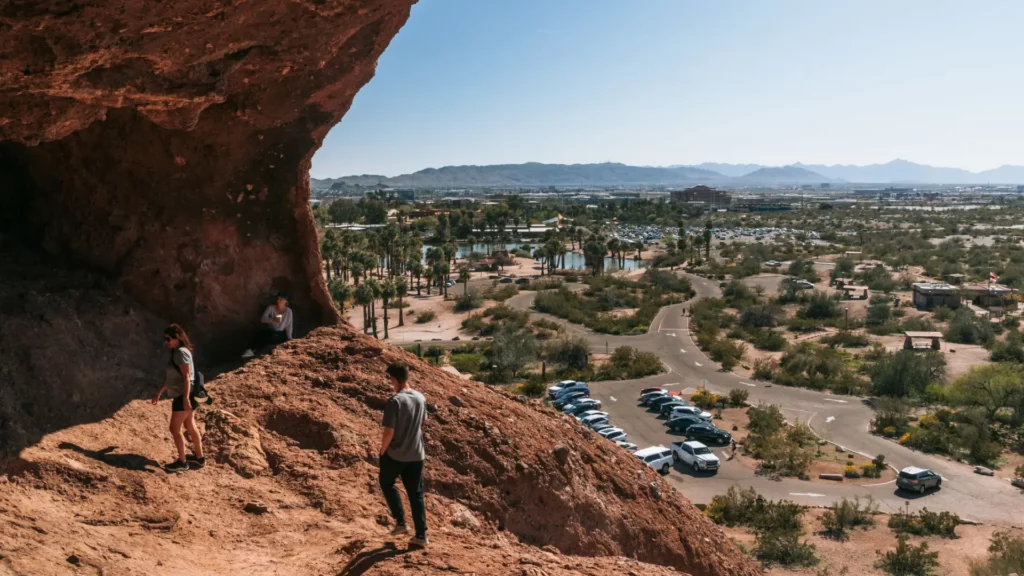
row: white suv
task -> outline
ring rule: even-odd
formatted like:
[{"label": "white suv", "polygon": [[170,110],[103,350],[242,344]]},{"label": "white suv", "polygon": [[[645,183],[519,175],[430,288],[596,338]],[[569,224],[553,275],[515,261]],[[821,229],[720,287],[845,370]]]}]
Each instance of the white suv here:
[{"label": "white suv", "polygon": [[568,380],[559,382],[557,386],[552,386],[548,388],[549,398],[554,399],[558,398],[561,394],[576,390],[584,390],[588,388],[586,382]]},{"label": "white suv", "polygon": [[647,465],[663,474],[668,474],[671,469],[673,460],[671,450],[661,445],[645,448],[634,452],[634,456]]}]

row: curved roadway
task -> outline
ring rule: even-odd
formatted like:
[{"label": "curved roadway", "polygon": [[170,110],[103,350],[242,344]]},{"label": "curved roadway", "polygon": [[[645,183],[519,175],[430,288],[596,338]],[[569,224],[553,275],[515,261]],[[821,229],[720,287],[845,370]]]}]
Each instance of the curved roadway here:
[{"label": "curved roadway", "polygon": [[[778,405],[789,420],[807,423],[823,438],[869,457],[884,453],[887,462],[897,469],[912,465],[929,468],[944,476],[942,487],[923,496],[897,491],[894,481],[862,486],[787,478],[777,481],[755,475],[752,470],[736,461],[723,461],[717,475],[699,477],[678,467],[668,477],[694,502],[707,502],[716,494],[724,493],[730,485],[751,486],[768,498],[782,498],[809,505],[825,505],[842,497],[873,497],[882,511],[891,512],[910,506],[911,510],[926,506],[932,510],[950,510],[968,520],[987,523],[1020,526],[1024,525],[1024,495],[1005,480],[977,475],[968,466],[940,457],[914,451],[868,432],[873,411],[859,397],[839,396],[806,389],[771,385],[724,372],[697,348],[687,328],[687,318],[682,316],[683,303],[661,309],[645,335],[621,336],[597,334],[584,327],[532,310],[535,292],[525,292],[510,299],[507,305],[565,325],[568,332],[584,336],[593,351],[602,352],[626,345],[657,354],[666,366],[667,373],[642,379],[591,383],[592,396],[600,400],[614,423],[628,433],[630,441],[642,446],[677,442],[681,437],[669,433],[661,420],[636,404],[640,388],[660,385],[679,390],[694,389],[703,384],[714,393],[725,393],[734,388],[748,388],[751,403],[763,402]],[[720,291],[716,282],[687,274],[699,298],[718,295]],[[713,448],[721,455],[726,449]]]}]

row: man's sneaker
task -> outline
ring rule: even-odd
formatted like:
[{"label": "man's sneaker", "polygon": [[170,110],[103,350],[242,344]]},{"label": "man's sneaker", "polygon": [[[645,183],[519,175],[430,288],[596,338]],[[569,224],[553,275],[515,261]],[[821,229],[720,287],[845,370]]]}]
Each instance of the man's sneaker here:
[{"label": "man's sneaker", "polygon": [[398,536],[408,534],[410,530],[407,524],[400,524],[395,526],[395,528],[390,532],[390,536]]},{"label": "man's sneaker", "polygon": [[180,472],[189,470],[189,465],[187,461],[183,462],[177,460],[173,462],[164,466],[165,471],[170,472]]},{"label": "man's sneaker", "polygon": [[187,461],[189,465],[189,469],[195,470],[202,469],[205,465],[206,457],[200,458],[196,457],[193,455],[187,455]]},{"label": "man's sneaker", "polygon": [[251,349],[247,349],[242,355],[242,359],[249,359],[254,357],[255,355],[253,350]]},{"label": "man's sneaker", "polygon": [[416,536],[409,540],[409,548],[425,548],[429,542],[426,536]]}]

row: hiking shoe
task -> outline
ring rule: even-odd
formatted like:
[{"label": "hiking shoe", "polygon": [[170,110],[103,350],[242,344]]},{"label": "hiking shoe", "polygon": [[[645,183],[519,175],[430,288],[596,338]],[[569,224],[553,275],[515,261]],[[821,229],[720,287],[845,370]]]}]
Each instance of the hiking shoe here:
[{"label": "hiking shoe", "polygon": [[194,470],[202,469],[205,465],[206,457],[200,458],[196,457],[193,455],[188,455],[186,459],[189,465],[189,469]]},{"label": "hiking shoe", "polygon": [[189,465],[187,461],[177,461],[177,460],[173,462],[164,466],[165,471],[170,472],[180,472],[185,471],[189,469]]},{"label": "hiking shoe", "polygon": [[429,542],[426,536],[416,536],[409,540],[409,548],[425,548]]},{"label": "hiking shoe", "polygon": [[395,528],[390,532],[390,536],[398,536],[408,534],[410,530],[407,524],[400,524],[395,526]]},{"label": "hiking shoe", "polygon": [[254,357],[255,355],[253,350],[252,349],[248,349],[242,354],[241,358],[244,359],[249,359]]}]

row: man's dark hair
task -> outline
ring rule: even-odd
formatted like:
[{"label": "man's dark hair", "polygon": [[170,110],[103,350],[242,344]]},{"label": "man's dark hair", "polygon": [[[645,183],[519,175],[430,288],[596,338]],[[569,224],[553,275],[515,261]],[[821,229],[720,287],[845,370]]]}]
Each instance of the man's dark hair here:
[{"label": "man's dark hair", "polygon": [[408,378],[408,368],[401,364],[392,364],[387,367],[386,372],[389,375],[393,377],[400,383],[404,384]]}]

